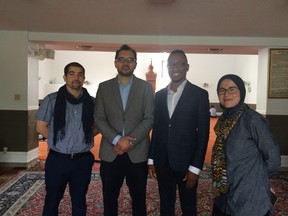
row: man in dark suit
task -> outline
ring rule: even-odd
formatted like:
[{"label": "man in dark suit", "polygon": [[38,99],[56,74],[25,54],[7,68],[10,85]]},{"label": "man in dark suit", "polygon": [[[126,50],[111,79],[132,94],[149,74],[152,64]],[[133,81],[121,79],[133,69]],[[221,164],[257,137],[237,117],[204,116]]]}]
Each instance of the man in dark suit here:
[{"label": "man in dark suit", "polygon": [[121,187],[125,178],[132,200],[132,212],[134,216],[146,216],[146,187],[148,171],[147,161],[150,144],[150,140],[149,133],[153,126],[154,110],[154,96],[152,86],[147,82],[136,77],[133,73],[137,63],[137,58],[136,51],[127,45],[123,45],[120,49],[116,51],[115,61],[114,63],[118,73],[117,77],[100,84],[97,92],[96,99],[94,116],[96,126],[102,134],[102,138],[100,146],[100,157],[101,161],[100,172],[103,188],[104,212],[104,216],[114,216],[118,215],[118,199]]},{"label": "man in dark suit", "polygon": [[175,50],[170,53],[168,60],[168,70],[171,81],[167,88],[165,88],[156,93],[155,102],[154,123],[148,163],[150,176],[158,181],[160,200],[160,211],[161,215],[166,216],[175,215],[176,189],[178,186],[181,207],[183,216],[197,216],[197,206],[196,193],[199,173],[203,166],[209,137],[209,130],[210,120],[208,92],[192,84],[186,80],[186,74],[189,69],[189,65],[185,53],[181,50]]}]

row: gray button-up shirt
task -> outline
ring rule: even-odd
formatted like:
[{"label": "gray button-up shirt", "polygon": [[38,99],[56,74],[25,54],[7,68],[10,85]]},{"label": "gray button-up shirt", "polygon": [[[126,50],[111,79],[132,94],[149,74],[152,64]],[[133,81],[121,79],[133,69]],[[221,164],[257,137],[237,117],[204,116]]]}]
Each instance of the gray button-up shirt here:
[{"label": "gray button-up shirt", "polygon": [[93,147],[94,143],[94,139],[92,138],[89,144],[85,143],[83,128],[82,119],[82,103],[78,104],[71,104],[66,101],[66,116],[65,133],[65,137],[61,140],[57,141],[56,145],[53,144],[54,130],[53,131],[54,113],[54,108],[57,95],[57,91],[45,97],[36,115],[36,119],[48,123],[49,130],[48,131],[48,147],[58,152],[69,154],[74,153],[87,152]]}]

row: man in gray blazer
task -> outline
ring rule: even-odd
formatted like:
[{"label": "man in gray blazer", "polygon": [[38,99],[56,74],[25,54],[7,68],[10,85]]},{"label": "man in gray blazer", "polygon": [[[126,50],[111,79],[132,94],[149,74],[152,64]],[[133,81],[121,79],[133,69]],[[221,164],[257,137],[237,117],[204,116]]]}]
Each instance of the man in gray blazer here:
[{"label": "man in gray blazer", "polygon": [[196,192],[199,173],[202,168],[205,157],[209,136],[209,131],[210,119],[208,93],[207,91],[196,86],[191,83],[185,78],[189,67],[185,53],[181,50],[175,50],[170,53],[168,60],[168,70],[171,81],[169,85],[156,93],[155,102],[155,115],[149,159],[149,174],[158,181],[160,198],[160,214],[164,216],[175,215],[176,188],[178,188],[182,212],[183,216],[197,216],[197,207]]},{"label": "man in gray blazer", "polygon": [[125,178],[132,200],[132,212],[134,216],[146,216],[146,187],[148,171],[147,162],[150,140],[149,134],[153,125],[154,115],[154,96],[152,86],[147,82],[136,77],[133,73],[137,63],[137,56],[136,51],[127,45],[123,45],[116,52],[114,65],[118,72],[116,77],[100,84],[97,92],[94,115],[95,119],[95,124],[102,135],[100,147],[100,160],[101,158],[100,172],[103,188],[104,216],[114,216],[118,215],[118,197]]}]

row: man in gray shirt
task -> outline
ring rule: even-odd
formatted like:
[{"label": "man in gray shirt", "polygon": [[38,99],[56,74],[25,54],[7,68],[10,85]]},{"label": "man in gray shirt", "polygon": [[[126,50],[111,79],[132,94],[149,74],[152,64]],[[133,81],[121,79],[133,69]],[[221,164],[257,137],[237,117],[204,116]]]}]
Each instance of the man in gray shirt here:
[{"label": "man in gray shirt", "polygon": [[94,137],[97,133],[94,123],[93,115],[94,105],[94,101],[85,88],[82,87],[85,79],[85,70],[83,66],[75,61],[65,66],[63,78],[66,84],[61,87],[57,92],[52,93],[45,97],[36,115],[36,131],[48,139],[49,153],[45,165],[45,174],[46,194],[43,215],[54,216],[58,216],[58,207],[68,183],[72,204],[72,215],[82,216],[86,215],[86,195],[91,178],[92,167],[94,162],[94,157],[90,150],[94,144]]}]

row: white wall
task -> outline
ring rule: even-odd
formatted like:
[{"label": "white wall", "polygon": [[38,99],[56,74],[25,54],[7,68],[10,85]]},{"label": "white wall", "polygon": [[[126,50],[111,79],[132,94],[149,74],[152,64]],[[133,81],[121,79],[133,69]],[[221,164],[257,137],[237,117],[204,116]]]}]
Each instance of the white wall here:
[{"label": "white wall", "polygon": [[[0,72],[1,76],[0,83],[1,88],[0,95],[0,110],[28,110],[28,77],[27,73],[28,63],[28,36],[27,32],[22,32],[12,31],[10,32],[0,31],[0,63],[1,67]],[[15,96],[19,97],[15,100]]]},{"label": "white wall", "polygon": [[37,100],[39,89],[38,80],[38,74],[39,62],[37,59],[30,57],[28,57],[28,73],[27,71],[28,83],[27,89],[28,95],[28,109],[32,110],[33,109],[38,109],[38,102],[39,104],[38,98]]},{"label": "white wall", "polygon": [[260,88],[263,86],[268,86],[269,80],[269,49],[267,48],[268,49],[263,49],[259,51],[259,68],[258,81],[259,85],[258,88],[257,107],[257,111],[263,114],[276,115],[287,115],[288,105],[288,100],[285,98],[278,99],[276,98],[268,98],[268,91],[266,87],[266,89]]},{"label": "white wall", "polygon": [[[210,102],[218,102],[216,91],[217,81],[225,74],[230,73],[234,73],[242,77],[246,81],[250,81],[252,90],[249,94],[247,91],[246,102],[256,104],[257,75],[258,67],[258,55],[243,55],[197,54],[187,54],[188,61],[190,65],[190,69],[187,75],[187,79],[193,83],[203,88],[204,82],[209,85],[204,89],[208,90],[210,98]],[[76,61],[82,64],[86,70],[86,79],[90,84],[85,86],[91,95],[95,96],[99,83],[116,76],[117,72],[114,66],[114,62],[115,52],[110,52],[64,51],[56,51],[55,56],[55,60],[45,60],[39,62],[39,75],[41,78],[39,82],[39,99],[41,99],[48,93],[59,88],[60,84],[64,84],[63,77],[65,65],[73,61]],[[157,74],[156,91],[164,87],[169,84],[170,79],[167,72],[166,63],[168,55],[167,53],[137,53],[137,67],[134,73],[137,77],[145,79],[145,73],[147,73],[151,60],[154,68],[153,71]],[[49,84],[49,81],[53,81],[56,84],[54,89],[50,84],[49,92],[45,91],[46,84]]]}]

